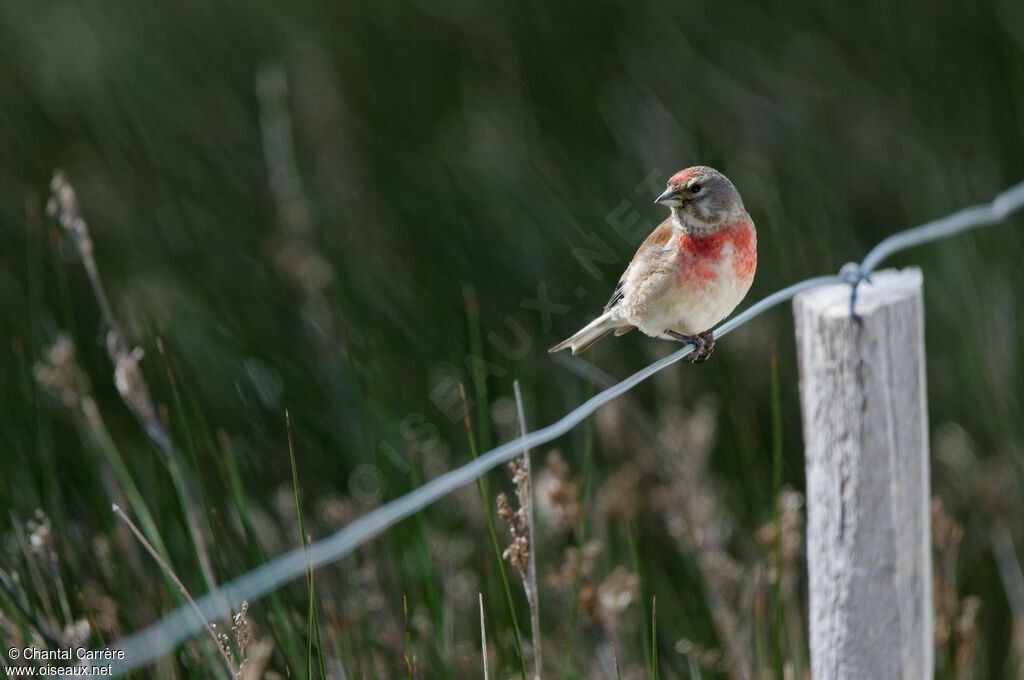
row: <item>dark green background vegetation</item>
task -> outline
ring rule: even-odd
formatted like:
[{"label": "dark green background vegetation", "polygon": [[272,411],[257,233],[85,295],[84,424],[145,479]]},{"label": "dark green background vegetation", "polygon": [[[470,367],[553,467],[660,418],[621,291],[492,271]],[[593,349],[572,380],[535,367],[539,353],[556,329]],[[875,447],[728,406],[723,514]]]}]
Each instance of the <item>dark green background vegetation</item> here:
[{"label": "dark green background vegetation", "polygon": [[[664,215],[645,183],[696,163],[714,166],[733,179],[758,227],[760,262],[748,303],[801,278],[836,271],[890,233],[984,200],[1024,177],[1024,6],[1018,0],[912,3],[487,3],[474,0],[395,2],[12,2],[0,5],[0,375],[0,505],[4,512],[0,638],[32,639],[108,609],[89,643],[142,628],[181,600],[110,512],[108,464],[87,428],[34,380],[32,372],[61,331],[69,333],[113,442],[143,494],[179,576],[196,596],[206,591],[171,477],[114,387],[103,321],[73,243],[43,211],[52,171],[61,167],[77,189],[114,313],[146,355],[140,365],[158,406],[203,491],[218,580],[224,581],[299,543],[283,410],[291,411],[307,532],[316,538],[470,458],[463,422],[437,406],[442,387],[466,382],[479,447],[513,436],[512,380],[521,381],[531,428],[550,423],[584,398],[594,380],[619,379],[677,348],[636,334],[603,342],[573,370],[544,351],[597,313],[635,247],[618,233],[615,220],[657,223]],[[568,528],[537,524],[542,627],[549,677],[615,677],[607,641],[614,639],[624,678],[651,674],[650,605],[656,595],[659,676],[738,677],[721,650],[737,645],[757,672],[774,673],[777,649],[799,678],[807,673],[803,567],[790,574],[799,603],[780,603],[773,585],[774,546],[759,529],[774,516],[772,429],[783,430],[782,483],[799,491],[804,484],[792,317],[781,307],[725,338],[708,364],[674,366],[554,445],[582,485],[583,516]],[[1014,677],[1024,661],[1024,596],[1003,586],[1020,557],[992,549],[1005,526],[1019,556],[1024,548],[1024,285],[1022,217],[900,255],[890,265],[920,264],[925,275],[928,379],[934,490],[963,539],[938,541],[938,677]],[[492,678],[519,673],[511,625],[477,493],[470,490],[439,503],[315,578],[324,652],[337,678],[406,675],[402,595],[407,595],[417,677],[480,677],[478,590],[488,612]],[[306,674],[306,590],[301,580],[283,589],[277,614],[261,599],[248,610],[257,637],[273,640],[272,672]],[[140,677],[223,677],[209,642],[199,637]],[[621,566],[640,577],[630,605],[617,615],[571,604]],[[603,548],[590,574],[557,587],[545,577],[565,561],[565,549],[594,537]],[[56,559],[51,566],[16,540],[38,507],[52,520]],[[618,254],[595,279],[572,254],[593,232]],[[275,112],[257,92],[258,73],[265,85],[286,74],[285,107]],[[692,534],[702,521],[728,565],[709,566]],[[571,310],[545,321],[529,304],[540,287]],[[268,148],[293,139],[296,165],[268,169]],[[705,490],[698,519],[687,504],[674,524],[670,500]],[[524,641],[530,629],[518,576],[509,576]],[[353,478],[383,483],[383,499],[350,492]],[[770,363],[777,352],[781,416],[774,420]],[[491,332],[524,351],[510,358],[488,339]],[[471,375],[470,355],[486,360],[484,384]],[[735,631],[714,620],[723,608],[738,617]],[[177,409],[157,337],[182,398]],[[503,469],[490,476],[495,489],[512,489]],[[790,627],[777,636],[776,607]],[[239,471],[225,464],[228,441]]]}]

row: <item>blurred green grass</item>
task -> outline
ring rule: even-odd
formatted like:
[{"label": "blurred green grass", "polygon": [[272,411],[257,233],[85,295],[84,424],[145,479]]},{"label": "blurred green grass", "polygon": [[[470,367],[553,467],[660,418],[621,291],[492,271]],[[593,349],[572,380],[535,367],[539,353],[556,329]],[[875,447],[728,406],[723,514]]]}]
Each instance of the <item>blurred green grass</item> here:
[{"label": "blurred green grass", "polygon": [[[889,233],[986,199],[1024,176],[1024,11],[1017,2],[824,5],[806,3],[514,5],[448,0],[438,3],[127,3],[13,2],[0,7],[0,185],[2,370],[0,506],[9,509],[3,572],[26,575],[29,561],[12,539],[39,507],[52,519],[64,584],[94,606],[106,593],[116,610],[104,635],[138,629],[177,602],[143,555],[104,568],[102,551],[134,554],[110,514],[103,460],[93,442],[32,379],[59,329],[70,333],[110,435],[147,500],[182,580],[198,593],[204,588],[176,495],[163,466],[114,389],[100,316],[73,246],[42,213],[52,170],[63,167],[78,191],[115,313],[147,355],[141,367],[181,449],[192,436],[225,579],[298,542],[293,510],[280,500],[292,487],[283,412],[291,410],[308,531],[316,536],[470,457],[459,408],[451,419],[437,406],[439,385],[464,382],[492,421],[473,420],[479,436],[499,441],[515,432],[508,415],[512,379],[521,380],[530,426],[546,425],[584,397],[589,385],[543,351],[597,313],[634,248],[616,231],[615,219],[657,222],[663,214],[637,186],[691,164],[710,164],[731,176],[759,228],[760,266],[749,301],[806,276],[835,271]],[[759,569],[772,560],[756,531],[773,518],[771,351],[779,355],[784,485],[802,488],[801,438],[791,320],[779,309],[730,336],[707,366],[675,367],[596,417],[593,470],[582,498],[611,505],[617,483],[639,469],[631,511],[590,509],[586,527],[541,535],[539,570],[561,565],[563,548],[588,535],[604,545],[590,580],[596,588],[618,565],[640,570],[641,591],[617,623],[618,654],[629,673],[645,668],[651,596],[658,596],[659,674],[686,678],[690,666],[677,641],[724,649],[699,554],[674,534],[658,491],[693,476],[658,475],[692,453],[703,408],[714,422],[705,473],[721,545],[741,566],[735,607],[753,627]],[[934,490],[965,533],[954,558],[954,618],[966,597],[980,598],[977,621],[939,648],[939,677],[959,677],[954,651],[976,636],[968,670],[976,677],[1012,677],[1024,658],[995,556],[991,527],[1002,522],[1023,547],[1022,313],[1024,238],[1018,216],[1007,223],[896,256],[891,264],[924,267]],[[323,631],[348,673],[389,678],[405,670],[401,596],[407,594],[422,677],[479,677],[477,602],[457,589],[483,592],[501,676],[516,672],[518,661],[479,502],[469,493],[446,500],[316,579]],[[284,68],[299,189],[283,211],[268,178],[256,77],[268,63]],[[306,590],[297,582],[282,592],[291,621],[279,621],[254,602],[249,614],[261,635],[278,634],[271,669],[299,673],[306,659],[287,658],[285,639],[305,634]],[[673,347],[633,334],[597,345],[592,362],[610,376],[622,377]],[[582,678],[604,667],[608,626],[582,616],[570,655]],[[553,649],[563,643],[570,595],[541,587],[542,628]],[[594,279],[571,254],[593,231],[621,258]],[[572,475],[584,474],[585,431],[557,442]],[[193,652],[154,671],[200,677],[217,672]],[[545,319],[522,301],[538,297],[538,285],[571,311]],[[509,318],[526,333],[529,350],[510,360],[488,339],[491,332],[518,348]],[[463,290],[469,284],[478,302],[482,352],[472,346]],[[353,471],[375,469],[384,497],[352,492]],[[180,416],[156,344],[162,338],[184,403]],[[257,549],[245,538],[237,491],[251,504]],[[488,362],[485,398],[465,361],[473,353]],[[240,490],[225,467],[224,440],[231,442]],[[39,593],[29,595],[27,618],[45,618]],[[786,644],[787,659],[807,658],[798,638]],[[83,604],[69,595],[72,619],[85,617]],[[491,484],[509,490],[507,474],[495,473]],[[1,621],[17,619],[5,601]]]}]

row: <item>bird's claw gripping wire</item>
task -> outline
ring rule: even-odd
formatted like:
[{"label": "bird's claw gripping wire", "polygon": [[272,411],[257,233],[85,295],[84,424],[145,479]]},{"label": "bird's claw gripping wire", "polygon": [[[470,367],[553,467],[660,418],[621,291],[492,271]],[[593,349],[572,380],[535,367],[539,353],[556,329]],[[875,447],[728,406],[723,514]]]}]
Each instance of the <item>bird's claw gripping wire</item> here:
[{"label": "bird's claw gripping wire", "polygon": [[858,288],[859,284],[863,281],[871,284],[870,272],[863,269],[863,265],[854,262],[850,262],[843,265],[839,272],[839,276],[847,283],[851,286],[850,311],[851,316],[856,316],[855,310]]},{"label": "bird's claw gripping wire", "polygon": [[669,329],[664,332],[675,339],[685,344],[693,344],[697,347],[687,356],[687,361],[692,364],[704,363],[712,355],[715,345],[715,343],[713,331],[707,331],[694,335],[685,335]]}]

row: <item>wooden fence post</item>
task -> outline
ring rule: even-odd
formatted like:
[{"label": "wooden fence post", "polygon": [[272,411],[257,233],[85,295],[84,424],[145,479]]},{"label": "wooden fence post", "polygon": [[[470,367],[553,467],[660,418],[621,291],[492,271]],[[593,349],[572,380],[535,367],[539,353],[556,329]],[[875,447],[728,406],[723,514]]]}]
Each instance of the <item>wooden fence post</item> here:
[{"label": "wooden fence post", "polygon": [[794,304],[806,462],[810,645],[812,677],[816,680],[920,680],[933,678],[934,656],[929,465],[921,271],[915,268],[874,272],[871,284],[860,284],[855,318],[850,313],[850,285],[827,286],[797,295]]}]

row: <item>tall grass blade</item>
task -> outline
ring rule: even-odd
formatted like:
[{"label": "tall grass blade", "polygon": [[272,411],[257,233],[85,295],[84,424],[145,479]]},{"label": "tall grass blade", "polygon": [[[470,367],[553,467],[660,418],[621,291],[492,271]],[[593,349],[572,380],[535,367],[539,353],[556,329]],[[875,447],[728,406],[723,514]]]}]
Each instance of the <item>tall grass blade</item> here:
[{"label": "tall grass blade", "polygon": [[[489,536],[507,607],[512,623],[513,635],[523,680],[527,680],[528,672],[520,636],[518,620],[512,596],[507,573],[496,529],[496,525],[492,511],[495,505],[483,477],[476,477],[476,483],[484,511]],[[460,384],[460,392],[462,399],[464,420],[471,456],[477,459],[477,449],[473,434],[472,427],[464,385]]]},{"label": "tall grass blade", "polygon": [[[326,680],[326,669],[324,661],[314,590],[312,565],[308,565],[307,572],[308,607],[307,624],[308,628],[306,657],[307,677],[312,677],[312,645],[315,637],[316,652],[319,670],[321,680]],[[290,415],[286,408],[285,413],[289,452],[300,535],[303,548],[307,547],[309,539],[305,530],[297,468]]]}]

